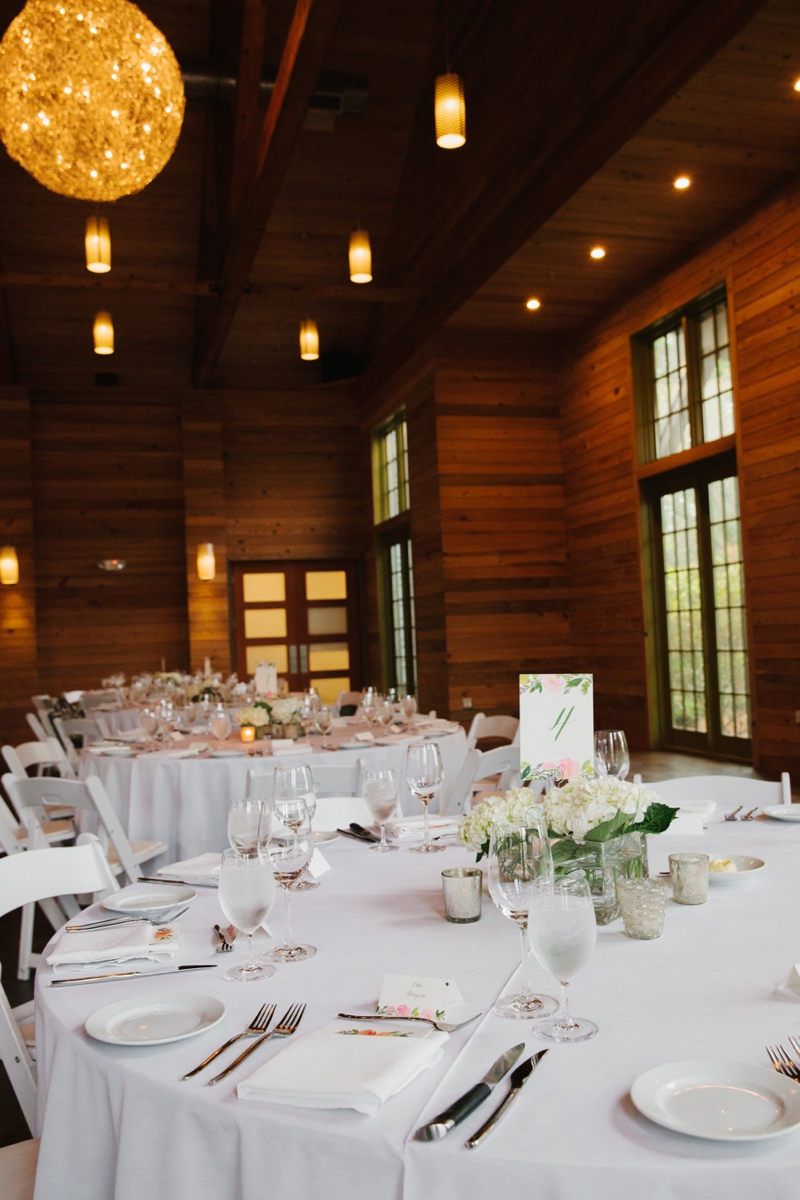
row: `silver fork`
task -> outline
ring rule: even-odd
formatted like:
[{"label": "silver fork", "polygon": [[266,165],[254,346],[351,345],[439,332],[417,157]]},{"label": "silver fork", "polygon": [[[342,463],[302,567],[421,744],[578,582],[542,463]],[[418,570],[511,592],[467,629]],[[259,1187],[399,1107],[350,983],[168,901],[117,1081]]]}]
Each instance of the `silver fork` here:
[{"label": "silver fork", "polygon": [[201,1071],[223,1052],[242,1038],[261,1036],[269,1026],[275,1011],[275,1005],[268,1006],[264,1004],[258,1011],[251,1024],[242,1032],[234,1036],[216,1050],[195,1068],[183,1076],[182,1080],[190,1079]]},{"label": "silver fork", "polygon": [[778,1045],[773,1047],[766,1046],[766,1050],[775,1069],[780,1073],[791,1078],[796,1081],[800,1081],[800,1069],[791,1059],[782,1046]]},{"label": "silver fork", "polygon": [[101,920],[94,922],[78,924],[68,924],[65,928],[70,932],[87,930],[104,929],[112,929],[130,923],[148,923],[154,926],[162,926],[168,924],[177,919],[187,911],[189,906],[185,905],[172,912],[157,921],[142,917],[124,917],[116,919]]},{"label": "silver fork", "polygon": [[479,1013],[459,1023],[450,1023],[422,1017],[398,1017],[386,1014],[359,1015],[340,1013],[336,1015],[341,1019],[361,1021],[379,1021],[383,1020],[396,1021],[411,1021],[427,1023],[440,1031],[451,1033],[468,1025],[479,1018],[483,1014]]},{"label": "silver fork", "polygon": [[743,805],[739,805],[736,809],[729,813],[725,815],[724,819],[727,821],[737,821],[737,815],[743,807]]},{"label": "silver fork", "polygon": [[799,1039],[793,1035],[789,1035],[789,1039],[790,1043],[796,1054],[796,1055],[800,1055],[800,1039]]},{"label": "silver fork", "polygon": [[229,942],[218,924],[215,924],[214,928],[219,938],[220,944],[217,948],[217,953],[223,953],[233,951],[233,946],[232,942]]},{"label": "silver fork", "polygon": [[287,1011],[273,1030],[264,1034],[250,1047],[241,1054],[222,1072],[208,1081],[207,1086],[212,1086],[224,1079],[264,1042],[274,1036],[283,1037],[291,1036],[297,1029],[304,1013],[306,1004],[293,1004]]}]

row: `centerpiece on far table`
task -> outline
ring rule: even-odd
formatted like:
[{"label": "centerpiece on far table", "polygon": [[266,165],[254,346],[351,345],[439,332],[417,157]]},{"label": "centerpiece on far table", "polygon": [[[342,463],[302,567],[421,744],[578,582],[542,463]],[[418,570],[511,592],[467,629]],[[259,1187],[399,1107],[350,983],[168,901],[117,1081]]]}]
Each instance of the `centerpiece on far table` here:
[{"label": "centerpiece on far table", "polygon": [[302,732],[299,716],[302,706],[301,700],[291,697],[269,698],[259,695],[251,705],[240,709],[237,714],[237,719],[240,726],[254,726],[256,740],[269,735],[278,738],[286,737],[296,739],[300,737]]}]

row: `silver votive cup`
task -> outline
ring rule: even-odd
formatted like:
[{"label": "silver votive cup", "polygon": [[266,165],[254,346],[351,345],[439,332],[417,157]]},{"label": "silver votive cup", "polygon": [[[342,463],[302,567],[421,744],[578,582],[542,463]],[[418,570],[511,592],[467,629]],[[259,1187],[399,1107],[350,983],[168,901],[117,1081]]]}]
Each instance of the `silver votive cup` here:
[{"label": "silver votive cup", "polygon": [[673,892],[673,900],[679,904],[694,905],[706,903],[708,896],[709,872],[709,856],[705,854],[685,852],[669,855],[670,876]]},{"label": "silver votive cup", "polygon": [[663,932],[666,896],[666,884],[650,878],[620,879],[617,886],[625,935],[640,940],[652,940],[660,937]]},{"label": "silver votive cup", "polygon": [[455,923],[471,923],[479,920],[481,915],[483,872],[478,868],[452,868],[442,872],[446,920]]}]

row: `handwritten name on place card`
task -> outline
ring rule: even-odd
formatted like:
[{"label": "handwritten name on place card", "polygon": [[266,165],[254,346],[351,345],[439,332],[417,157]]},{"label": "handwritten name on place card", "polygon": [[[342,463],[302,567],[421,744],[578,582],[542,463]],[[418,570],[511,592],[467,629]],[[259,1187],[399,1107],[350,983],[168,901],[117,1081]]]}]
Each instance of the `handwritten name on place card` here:
[{"label": "handwritten name on place card", "polygon": [[434,1019],[446,1019],[448,1005],[454,1005],[462,1002],[462,996],[454,981],[414,975],[396,975],[386,974],[378,1003],[377,1012],[400,1016],[416,1016]]}]

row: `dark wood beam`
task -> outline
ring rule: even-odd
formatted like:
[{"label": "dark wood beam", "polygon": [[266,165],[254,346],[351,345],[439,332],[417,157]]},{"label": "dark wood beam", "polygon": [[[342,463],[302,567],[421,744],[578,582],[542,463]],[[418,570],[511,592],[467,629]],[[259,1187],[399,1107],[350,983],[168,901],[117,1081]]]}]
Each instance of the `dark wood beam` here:
[{"label": "dark wood beam", "polygon": [[251,175],[254,151],[259,129],[259,100],[266,31],[267,0],[244,0],[244,6],[236,88],[230,187],[229,220],[232,226]]},{"label": "dark wood beam", "polygon": [[[170,279],[147,279],[111,273],[100,277],[87,273],[80,275],[66,275],[7,272],[0,271],[0,289],[37,287],[75,289],[101,291],[138,291],[165,292],[179,295],[215,297],[217,285],[213,282]],[[295,296],[301,299],[332,299],[371,304],[407,304],[421,298],[420,294],[411,289],[371,286],[367,287],[350,284],[310,285],[275,284],[248,284],[248,294],[290,298]],[[0,332],[2,329],[2,312],[0,308]]]},{"label": "dark wood beam", "polygon": [[195,383],[199,386],[208,386],[226,340],[282,182],[301,131],[309,103],[339,16],[342,0],[297,0],[292,21],[256,149],[255,162],[229,239],[221,273],[218,294],[212,303],[202,301],[204,310],[198,323],[194,368]]},{"label": "dark wood beam", "polygon": [[555,6],[536,3],[509,6],[502,0],[478,0],[450,33],[452,67],[465,79],[467,145],[446,152],[435,146],[432,105],[434,76],[443,69],[443,37],[434,51],[411,136],[409,152],[386,245],[381,283],[418,290],[422,300],[375,315],[362,353],[371,360],[354,389],[362,404],[483,284],[761,8],[765,0],[616,0],[608,6],[582,0],[563,0]]}]

